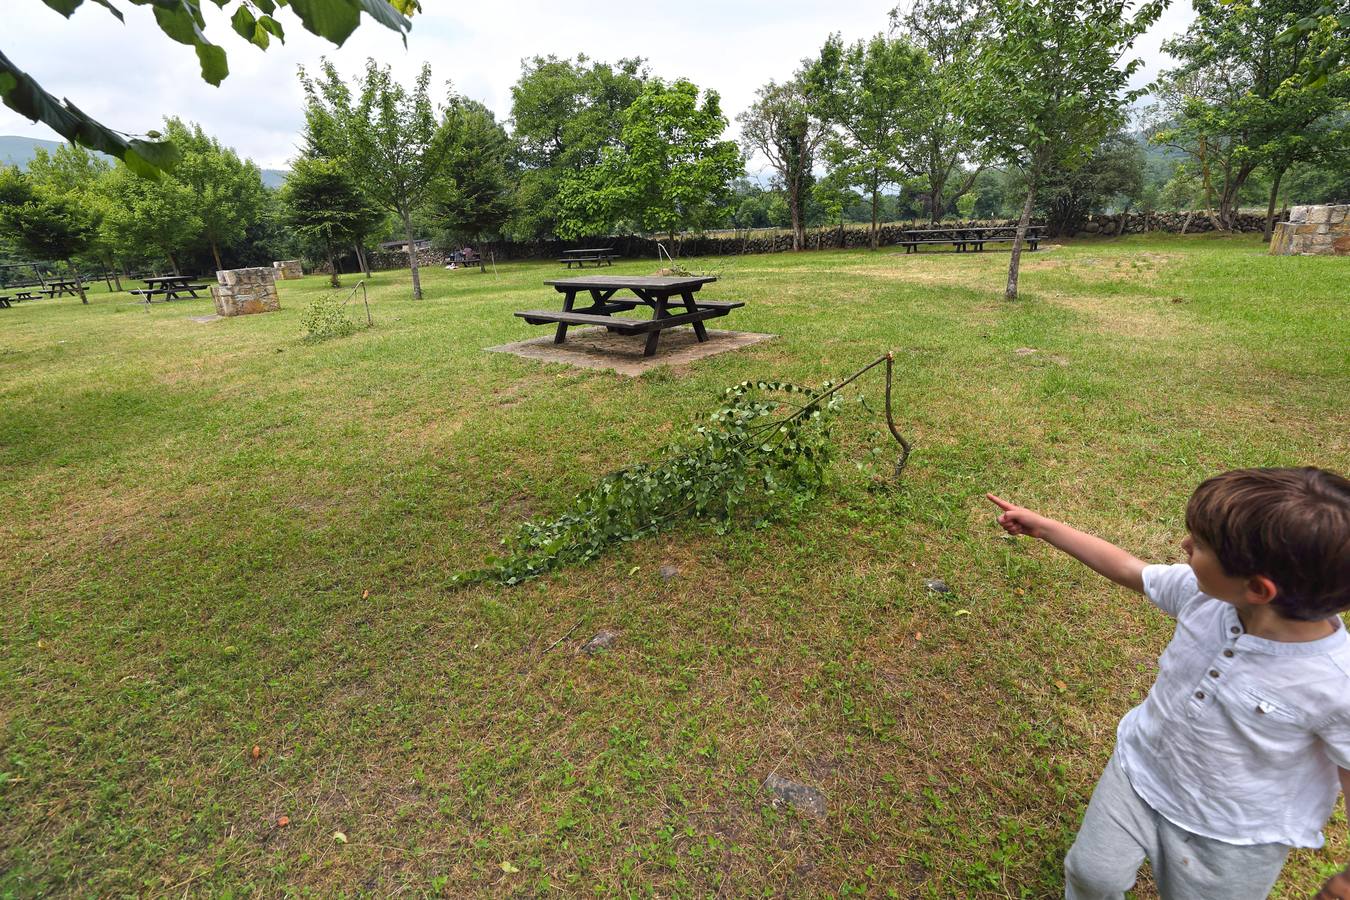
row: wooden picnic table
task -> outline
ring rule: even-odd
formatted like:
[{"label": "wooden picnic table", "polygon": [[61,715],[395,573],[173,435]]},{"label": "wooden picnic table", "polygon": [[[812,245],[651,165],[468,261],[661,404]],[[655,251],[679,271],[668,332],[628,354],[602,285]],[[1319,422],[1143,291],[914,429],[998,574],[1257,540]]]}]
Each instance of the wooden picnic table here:
[{"label": "wooden picnic table", "polygon": [[565,264],[569,270],[574,264],[583,269],[588,262],[594,263],[597,268],[602,265],[612,265],[614,259],[618,258],[613,252],[613,247],[605,247],[601,248],[586,248],[563,251],[558,261]]},{"label": "wooden picnic table", "polygon": [[78,297],[80,285],[87,290],[89,285],[84,283],[82,278],[72,278],[70,279],[47,279],[43,292],[51,297],[61,296],[67,294]]},{"label": "wooden picnic table", "polygon": [[144,289],[133,289],[130,293],[141,296],[146,303],[150,303],[155,295],[163,295],[166,301],[178,299],[187,294],[196,299],[198,290],[205,290],[209,288],[208,284],[193,284],[193,276],[174,275],[166,276],[149,277],[140,279],[148,286]]},{"label": "wooden picnic table", "polygon": [[[662,330],[692,323],[699,343],[708,340],[704,320],[725,315],[745,304],[737,301],[696,301],[694,295],[704,285],[717,280],[715,276],[661,277],[651,276],[597,276],[547,280],[546,283],[564,295],[563,310],[527,310],[514,313],[530,324],[557,324],[554,343],[564,343],[569,325],[593,325],[624,334],[646,334],[644,356],[654,356]],[[632,310],[643,304],[652,309],[651,319],[617,317],[612,314]],[[591,306],[575,309],[577,294],[590,293]],[[614,297],[620,291],[630,292],[636,299]]]},{"label": "wooden picnic table", "polygon": [[[1015,239],[1017,226],[951,226],[922,229],[905,229],[898,243],[906,248],[906,253],[917,253],[920,246],[928,244],[952,244],[957,253],[972,249],[976,252],[982,252],[986,243],[1011,242]],[[1025,238],[1029,251],[1036,251],[1043,234],[1043,226],[1029,226]]]}]

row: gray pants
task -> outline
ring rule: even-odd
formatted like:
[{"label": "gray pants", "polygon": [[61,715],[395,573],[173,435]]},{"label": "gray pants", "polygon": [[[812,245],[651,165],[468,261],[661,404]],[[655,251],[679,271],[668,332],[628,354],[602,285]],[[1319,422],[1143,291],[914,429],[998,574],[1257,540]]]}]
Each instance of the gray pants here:
[{"label": "gray pants", "polygon": [[1283,844],[1234,845],[1192,834],[1168,821],[1144,802],[1132,788],[1118,758],[1113,754],[1096,786],[1078,834],[1065,859],[1066,900],[1123,900],[1124,892],[1132,888],[1145,857],[1150,861],[1159,892],[1163,900],[1264,900],[1278,877],[1290,848]]}]

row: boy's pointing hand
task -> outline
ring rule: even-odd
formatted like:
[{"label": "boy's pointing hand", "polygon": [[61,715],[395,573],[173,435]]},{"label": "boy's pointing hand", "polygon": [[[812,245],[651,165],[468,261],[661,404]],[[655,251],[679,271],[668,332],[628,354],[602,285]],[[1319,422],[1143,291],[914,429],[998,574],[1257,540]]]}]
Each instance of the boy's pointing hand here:
[{"label": "boy's pointing hand", "polygon": [[1051,520],[1029,510],[1012,504],[991,493],[987,493],[986,497],[1003,511],[997,520],[1007,533],[1014,535],[1024,535],[1036,538],[1044,538],[1045,527]]}]

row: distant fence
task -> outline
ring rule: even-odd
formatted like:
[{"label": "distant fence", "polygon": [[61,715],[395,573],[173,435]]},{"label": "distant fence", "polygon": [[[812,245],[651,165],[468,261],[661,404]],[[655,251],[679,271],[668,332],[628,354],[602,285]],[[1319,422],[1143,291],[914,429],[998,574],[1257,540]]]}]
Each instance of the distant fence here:
[{"label": "distant fence", "polygon": [[[600,245],[614,248],[616,254],[625,258],[658,258],[657,242],[668,245],[670,240],[629,234],[567,242],[556,240],[491,242],[483,246],[484,255],[491,254],[496,261],[557,259],[564,250],[577,246]],[[786,252],[792,250],[792,233],[786,229],[723,230],[701,235],[677,236],[674,247],[666,247],[675,256],[722,256]],[[1198,233],[1214,230],[1206,212],[1131,213],[1090,216],[1075,236],[1112,235],[1149,232]],[[852,222],[844,226],[815,227],[805,230],[805,250],[862,248],[869,246],[869,226]],[[371,270],[403,269],[408,267],[407,253],[400,251],[368,253]],[[906,229],[928,227],[925,221],[886,223],[880,227],[879,241],[882,246],[896,245]],[[1243,212],[1236,216],[1235,231],[1260,232],[1264,227],[1264,214]],[[417,251],[420,266],[445,266],[446,251],[429,249]],[[1016,225],[1015,219],[993,219],[943,223],[944,227]],[[314,270],[327,272],[326,264]],[[1044,225],[1038,218],[1032,224]]]}]

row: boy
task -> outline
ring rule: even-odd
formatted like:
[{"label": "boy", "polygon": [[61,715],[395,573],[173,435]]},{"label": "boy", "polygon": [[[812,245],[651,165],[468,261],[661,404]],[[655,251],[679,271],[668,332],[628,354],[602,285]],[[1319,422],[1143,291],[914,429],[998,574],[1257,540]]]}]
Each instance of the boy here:
[{"label": "boy", "polygon": [[[1126,714],[1117,728],[1117,746],[1092,795],[1079,832],[1065,859],[1066,899],[1121,898],[1148,857],[1161,895],[1169,900],[1241,900],[1267,897],[1291,847],[1322,847],[1321,829],[1333,811],[1339,787],[1350,801],[1350,643],[1339,613],[1350,607],[1350,480],[1324,470],[1304,469],[1237,469],[1204,481],[1192,496],[1186,511],[1188,565],[1148,565],[1116,546],[988,494],[1003,511],[997,521],[1009,533],[1042,539],[1120,585],[1139,592],[1178,621],[1174,636],[1160,659],[1158,676],[1145,701]],[[1350,866],[1326,882],[1316,900],[1350,900]]]}]

